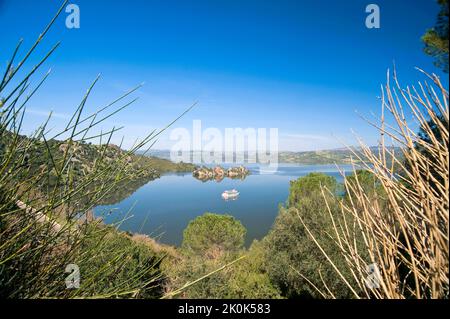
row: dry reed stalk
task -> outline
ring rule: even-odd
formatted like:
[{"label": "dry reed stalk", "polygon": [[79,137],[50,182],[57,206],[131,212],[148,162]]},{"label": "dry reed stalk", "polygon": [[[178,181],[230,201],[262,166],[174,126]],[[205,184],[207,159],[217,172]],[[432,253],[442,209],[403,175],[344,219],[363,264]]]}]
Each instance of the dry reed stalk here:
[{"label": "dry reed stalk", "polygon": [[[357,177],[353,181],[345,180],[346,199],[340,201],[341,211],[339,216],[330,215],[333,223],[335,242],[340,251],[352,280],[343,279],[356,298],[448,298],[449,288],[449,114],[448,106],[449,94],[435,74],[429,75],[420,70],[424,74],[432,81],[432,85],[419,83],[419,90],[414,87],[402,89],[394,71],[392,87],[389,81],[389,71],[387,84],[382,90],[382,112],[380,124],[369,123],[380,131],[380,144],[378,150],[371,149],[360,140],[360,151],[353,150],[354,157],[363,162],[363,168],[371,172],[383,190],[377,194],[367,194]],[[387,137],[402,148],[403,160],[385,142]],[[406,118],[409,113],[428,138],[419,135]],[[319,249],[326,255],[316,237],[307,229]],[[377,284],[375,288],[367,284],[367,278],[375,279]],[[336,269],[333,261],[326,256],[342,279],[342,269]],[[370,264],[376,265],[374,274],[367,269]],[[391,116],[391,123],[386,122],[386,115]],[[332,297],[332,293],[324,291],[323,294]]]}]

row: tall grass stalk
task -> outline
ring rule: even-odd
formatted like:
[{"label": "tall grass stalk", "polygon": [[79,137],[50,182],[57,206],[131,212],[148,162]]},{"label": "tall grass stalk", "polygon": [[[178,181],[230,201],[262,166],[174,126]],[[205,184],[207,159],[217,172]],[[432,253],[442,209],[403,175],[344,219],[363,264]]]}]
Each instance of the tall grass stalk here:
[{"label": "tall grass stalk", "polygon": [[[158,254],[122,235],[114,227],[106,226],[97,220],[87,223],[84,218],[103,197],[123,183],[133,179],[151,167],[142,167],[141,171],[131,170],[129,160],[136,150],[151,147],[158,137],[168,126],[158,131],[152,131],[145,138],[137,141],[130,150],[122,152],[113,162],[104,155],[112,136],[121,128],[113,128],[107,132],[91,133],[96,126],[132,104],[136,99],[127,100],[140,86],[134,88],[92,114],[86,116],[84,110],[91,93],[99,78],[95,79],[64,129],[51,135],[47,127],[52,115],[28,137],[21,135],[27,104],[48,77],[49,72],[31,89],[30,80],[59,45],[52,47],[39,62],[28,71],[23,70],[68,1],[65,1],[49,24],[19,62],[15,61],[20,52],[22,40],[17,45],[0,79],[0,197],[0,296],[8,298],[41,298],[160,297],[157,286],[162,277],[158,266],[163,256]],[[98,151],[90,169],[81,176],[74,171],[74,155],[81,144],[96,139],[100,144],[94,146]],[[67,264],[76,263],[81,270],[81,284],[79,289],[66,289],[65,280],[68,275],[65,271]],[[52,142],[58,138],[64,141],[63,155],[56,158]],[[25,74],[19,78],[20,70]]]},{"label": "tall grass stalk", "polygon": [[[373,173],[382,190],[377,194],[367,194],[357,177],[344,183],[348,198],[340,201],[341,213],[337,216],[330,214],[335,232],[331,235],[348,269],[338,269],[334,260],[327,257],[341,280],[345,282],[356,298],[448,298],[449,294],[449,110],[449,93],[435,74],[429,75],[420,70],[431,82],[402,89],[394,71],[392,84],[388,73],[387,85],[382,90],[382,113],[379,124],[371,123],[380,131],[380,143],[378,151],[369,147],[360,140],[361,151],[353,151],[355,158],[360,161],[365,169]],[[387,145],[387,141],[402,147],[403,160]],[[301,221],[321,251],[326,255],[317,236],[310,231],[299,215]],[[333,298],[333,293],[321,288],[322,295]],[[326,283],[314,283],[316,287],[327,287]],[[415,123],[423,129],[419,135]],[[412,115],[413,121],[407,120],[408,114]],[[353,278],[345,277],[349,272]]]}]

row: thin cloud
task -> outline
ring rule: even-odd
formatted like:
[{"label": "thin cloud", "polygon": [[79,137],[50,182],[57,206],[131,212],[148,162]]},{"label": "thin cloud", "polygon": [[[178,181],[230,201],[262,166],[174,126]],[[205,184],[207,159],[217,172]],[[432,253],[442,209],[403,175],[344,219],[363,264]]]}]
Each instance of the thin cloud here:
[{"label": "thin cloud", "polygon": [[[30,114],[38,116],[47,117],[49,116],[52,111],[46,110],[27,109],[26,112],[26,114]],[[52,112],[51,117],[54,118],[63,119],[67,120],[71,118],[71,116],[67,114],[63,113]]]},{"label": "thin cloud", "polygon": [[306,134],[281,134],[280,136],[285,138],[300,139],[316,140],[325,141],[335,141],[331,137],[322,135]]}]

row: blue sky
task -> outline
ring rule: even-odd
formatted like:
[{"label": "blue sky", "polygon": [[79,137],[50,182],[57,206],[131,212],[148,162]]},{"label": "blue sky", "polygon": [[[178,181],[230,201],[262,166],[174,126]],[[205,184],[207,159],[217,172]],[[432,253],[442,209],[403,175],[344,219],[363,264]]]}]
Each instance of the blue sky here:
[{"label": "blue sky", "polygon": [[[376,144],[378,136],[355,112],[369,116],[380,111],[379,93],[381,84],[385,82],[387,68],[391,68],[394,60],[402,83],[411,84],[424,79],[413,67],[417,66],[445,77],[432,65],[433,60],[422,52],[421,35],[434,24],[439,7],[433,0],[366,0],[331,1],[327,0],[287,1],[214,0],[202,1],[97,1],[77,0],[81,13],[81,29],[67,29],[64,24],[67,14],[63,12],[28,65],[32,66],[56,41],[62,44],[44,66],[42,72],[52,69],[51,77],[29,104],[25,132],[44,120],[50,109],[56,113],[51,125],[57,130],[76,107],[90,84],[100,72],[101,78],[87,106],[88,114],[141,82],[146,84],[133,95],[140,99],[132,106],[98,128],[126,125],[114,140],[117,144],[124,134],[126,147],[136,138],[144,136],[152,129],[164,126],[197,100],[199,104],[173,127],[191,128],[193,119],[201,119],[203,127],[231,128],[238,127],[279,128],[280,149],[297,151],[342,147],[341,140],[351,144],[355,141],[352,130],[370,144]],[[29,48],[61,3],[55,0],[27,1],[0,0],[0,66],[2,70],[18,40],[24,38],[23,48]],[[365,28],[365,7],[370,3],[378,4],[381,11],[381,29]],[[166,133],[154,148],[168,148],[171,144]]]}]

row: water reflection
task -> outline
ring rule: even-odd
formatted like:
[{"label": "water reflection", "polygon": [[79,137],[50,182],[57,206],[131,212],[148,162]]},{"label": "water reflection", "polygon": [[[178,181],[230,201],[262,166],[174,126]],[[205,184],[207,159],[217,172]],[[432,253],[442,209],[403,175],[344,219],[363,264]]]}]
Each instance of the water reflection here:
[{"label": "water reflection", "polygon": [[[137,189],[122,189],[119,194],[114,200],[119,200],[118,204],[108,204],[96,207],[95,212],[96,216],[104,215],[105,223],[114,223],[123,218],[127,219],[119,226],[122,230],[147,234],[151,236],[160,236],[160,241],[167,244],[178,245],[182,242],[183,231],[191,220],[207,212],[222,214],[229,214],[240,220],[247,229],[246,245],[250,244],[254,239],[259,239],[266,235],[278,213],[279,205],[284,205],[288,197],[290,181],[294,180],[311,172],[323,172],[336,178],[341,183],[343,179],[336,165],[304,166],[285,165],[279,168],[275,174],[259,174],[260,166],[248,166],[251,173],[244,178],[224,178],[217,182],[204,183],[193,177],[191,173],[164,175],[160,178],[145,184]],[[221,195],[225,190],[239,190],[239,199],[224,201]],[[352,167],[342,167],[348,172]],[[110,210],[115,210],[112,214],[106,215]]]}]

